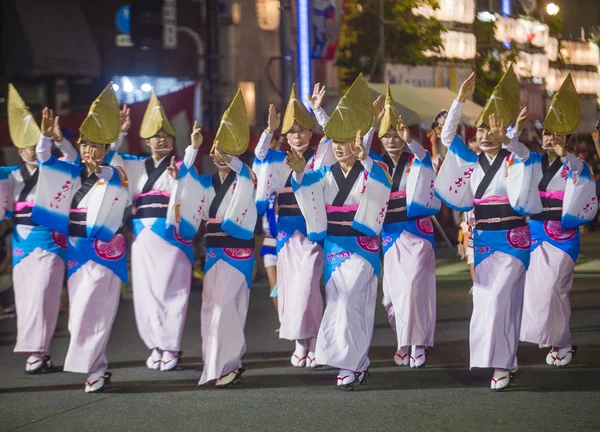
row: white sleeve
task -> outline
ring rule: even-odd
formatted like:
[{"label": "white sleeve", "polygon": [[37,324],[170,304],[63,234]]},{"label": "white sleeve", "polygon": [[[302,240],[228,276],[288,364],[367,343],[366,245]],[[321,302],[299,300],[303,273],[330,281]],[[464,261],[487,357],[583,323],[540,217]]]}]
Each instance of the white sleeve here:
[{"label": "white sleeve", "polygon": [[521,161],[526,161],[530,156],[530,152],[528,148],[524,144],[519,141],[519,139],[521,132],[513,128],[506,133],[510,140],[509,144],[507,145],[507,149],[514,154],[517,159]]},{"label": "white sleeve", "polygon": [[257,159],[261,161],[265,159],[267,156],[273,134],[268,134],[263,131],[257,144],[254,152]]},{"label": "white sleeve", "polygon": [[464,104],[455,100],[454,101],[448,113],[448,115],[441,132],[441,139],[443,146],[450,147],[456,135],[457,128],[460,121]]},{"label": "white sleeve", "polygon": [[367,158],[361,162],[364,168],[367,172],[370,172],[372,170],[373,164],[373,159],[369,156],[367,156]]},{"label": "white sleeve", "polygon": [[426,158],[427,154],[427,152],[419,142],[413,138],[410,144],[407,144],[412,153],[414,154],[417,159],[417,160],[422,161]]},{"label": "white sleeve", "polygon": [[52,138],[41,135],[39,139],[38,143],[36,147],[36,153],[38,160],[42,162],[42,163],[46,162],[50,159],[51,155],[52,143]]},{"label": "white sleeve", "polygon": [[107,182],[112,178],[114,171],[115,170],[111,167],[107,166],[101,166],[101,172],[97,174],[97,176]]},{"label": "white sleeve", "polygon": [[371,128],[363,138],[363,146],[367,154],[368,153],[369,153],[372,142],[374,135],[378,128],[372,127]]},{"label": "white sleeve", "polygon": [[561,161],[568,166],[571,171],[576,174],[578,174],[582,171],[583,167],[583,162],[577,157],[571,153],[567,152],[566,156],[561,158]]},{"label": "white sleeve", "polygon": [[66,159],[70,162],[74,162],[77,160],[78,154],[77,150],[74,147],[69,141],[63,138],[63,140],[59,142],[55,142],[57,147],[62,153]]},{"label": "white sleeve", "polygon": [[231,169],[237,173],[240,173],[242,169],[243,165],[242,161],[238,158],[234,156],[231,156],[231,161],[227,164]]},{"label": "white sleeve", "polygon": [[329,117],[323,108],[320,108],[316,110],[314,112],[318,123],[323,128],[328,121]]},{"label": "white sleeve", "polygon": [[299,173],[295,171],[292,171],[292,177],[295,182],[299,185],[301,185],[304,176],[304,172]]},{"label": "white sleeve", "polygon": [[190,145],[186,147],[184,155],[183,162],[187,168],[191,168],[194,164],[197,156],[198,150],[199,149],[195,149]]},{"label": "white sleeve", "polygon": [[116,141],[111,144],[110,145],[110,149],[114,151],[118,152],[123,143],[125,136],[127,136],[127,132],[120,132],[119,136]]}]

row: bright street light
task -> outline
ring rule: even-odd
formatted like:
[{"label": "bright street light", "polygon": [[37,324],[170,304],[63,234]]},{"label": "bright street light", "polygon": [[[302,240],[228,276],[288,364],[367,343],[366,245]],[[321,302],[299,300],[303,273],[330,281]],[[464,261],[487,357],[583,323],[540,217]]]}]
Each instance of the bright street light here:
[{"label": "bright street light", "polygon": [[549,15],[553,16],[558,14],[560,10],[560,8],[557,4],[551,3],[549,3],[546,7],[546,11],[548,14]]}]

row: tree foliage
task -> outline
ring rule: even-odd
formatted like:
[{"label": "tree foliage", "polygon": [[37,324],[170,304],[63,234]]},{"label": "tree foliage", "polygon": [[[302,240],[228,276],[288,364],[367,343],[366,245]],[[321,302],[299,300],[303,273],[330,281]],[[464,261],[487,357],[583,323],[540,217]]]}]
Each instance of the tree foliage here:
[{"label": "tree foliage", "polygon": [[[442,46],[441,33],[446,30],[444,25],[434,18],[413,15],[411,8],[427,5],[437,8],[439,7],[437,0],[384,0],[384,16],[385,24],[381,23],[379,17],[379,0],[357,0],[345,2],[351,4],[346,7],[344,19],[345,30],[353,36],[341,40],[338,51],[337,64],[346,72],[340,75],[340,88],[347,88],[359,72],[367,74],[371,71],[373,62],[377,60],[377,55],[380,44],[380,27],[384,24],[385,42],[384,61],[413,65],[427,64],[432,63],[432,59],[423,54],[428,51],[438,52]],[[383,71],[376,69],[374,78],[382,78]]]}]

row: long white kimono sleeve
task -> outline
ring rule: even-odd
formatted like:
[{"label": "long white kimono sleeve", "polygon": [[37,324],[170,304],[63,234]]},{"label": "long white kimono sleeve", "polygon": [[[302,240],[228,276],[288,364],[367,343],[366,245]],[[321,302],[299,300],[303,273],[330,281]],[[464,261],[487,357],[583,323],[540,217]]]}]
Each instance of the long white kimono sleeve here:
[{"label": "long white kimono sleeve", "polygon": [[388,173],[387,168],[384,164],[375,162],[368,156],[362,163],[365,169],[369,174],[365,190],[362,196],[353,222],[352,227],[368,236],[373,237],[378,236],[381,231],[387,210],[390,192],[392,185],[392,180]]},{"label": "long white kimono sleeve", "polygon": [[508,162],[507,177],[507,193],[511,207],[517,212],[523,215],[528,215],[540,213],[543,209],[538,187],[539,179],[536,173],[539,162],[537,158],[531,156],[531,153],[524,144],[519,141],[520,132],[513,129],[507,133],[510,140],[507,149],[512,153],[509,158]]},{"label": "long white kimono sleeve", "polygon": [[330,167],[326,166],[314,171],[301,173],[293,172],[291,184],[299,207],[305,219],[307,229],[308,239],[312,241],[319,241],[324,239],[327,234],[327,219],[326,206],[324,196],[324,179],[326,174],[330,171]]},{"label": "long white kimono sleeve", "polygon": [[285,152],[281,151],[277,151],[269,148],[272,135],[263,132],[255,149],[255,157],[253,166],[253,170],[256,175],[257,180],[256,199],[256,205],[258,214],[262,215],[266,211],[270,197],[275,192],[281,176],[290,171],[286,164],[285,156]]},{"label": "long white kimono sleeve", "polygon": [[441,205],[440,200],[436,197],[434,188],[436,179],[436,174],[432,164],[430,155],[417,140],[413,139],[408,147],[415,156],[407,178],[406,188],[407,200],[407,217],[421,217],[434,215],[439,212]]},{"label": "long white kimono sleeve", "polygon": [[562,160],[569,168],[564,197],[561,224],[563,229],[567,229],[574,228],[592,221],[596,215],[598,208],[598,202],[596,194],[596,186],[595,182],[592,178],[590,169],[588,165],[570,153],[568,153]]},{"label": "long white kimono sleeve", "polygon": [[435,193],[438,199],[449,207],[459,211],[465,212],[473,209],[473,193],[470,186],[470,180],[477,164],[478,156],[457,136],[456,131],[461,116],[463,104],[455,100],[449,112],[441,134],[441,139],[444,146],[448,147],[448,151],[440,170],[437,175],[434,187]]}]

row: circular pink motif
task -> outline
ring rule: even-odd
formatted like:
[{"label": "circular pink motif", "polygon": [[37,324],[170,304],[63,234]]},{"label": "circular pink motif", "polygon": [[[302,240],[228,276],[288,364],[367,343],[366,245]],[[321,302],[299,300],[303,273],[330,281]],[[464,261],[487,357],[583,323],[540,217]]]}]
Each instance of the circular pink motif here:
[{"label": "circular pink motif", "polygon": [[178,231],[176,227],[174,227],[174,236],[177,241],[185,245],[190,245],[193,243],[193,239],[188,241],[181,237],[178,233]]},{"label": "circular pink motif", "polygon": [[524,226],[508,230],[507,235],[507,240],[512,247],[519,249],[529,249],[531,245],[531,242],[529,226]]},{"label": "circular pink motif", "polygon": [[379,239],[376,237],[359,236],[361,237],[357,237],[357,242],[360,247],[364,250],[368,252],[375,253],[379,252],[380,247],[379,243]]},{"label": "circular pink motif", "polygon": [[247,260],[252,258],[254,250],[251,248],[223,248],[223,252],[230,258],[237,260]]},{"label": "circular pink motif", "polygon": [[104,260],[113,261],[119,260],[121,258],[125,255],[125,244],[126,244],[124,236],[122,234],[118,234],[113,237],[110,242],[106,242],[99,240],[95,240],[94,244],[94,248],[97,255]]},{"label": "circular pink motif", "polygon": [[417,219],[416,224],[417,229],[424,234],[429,235],[433,235],[434,231],[433,225],[430,218],[427,217],[423,218]]},{"label": "circular pink motif", "polygon": [[544,229],[547,235],[552,239],[558,241],[566,241],[572,239],[576,234],[576,228],[571,229],[563,230],[560,221],[544,221]]},{"label": "circular pink motif", "polygon": [[67,249],[67,236],[64,234],[59,232],[53,231],[52,234],[52,239],[54,243],[58,246],[63,249]]}]

